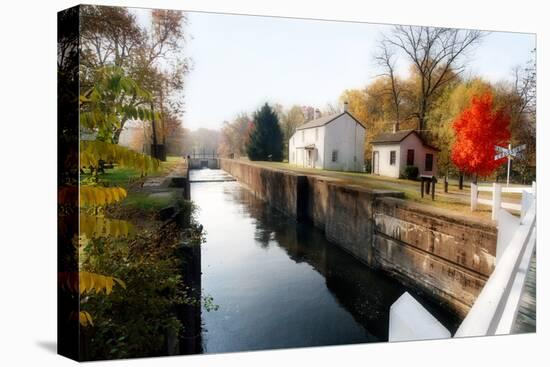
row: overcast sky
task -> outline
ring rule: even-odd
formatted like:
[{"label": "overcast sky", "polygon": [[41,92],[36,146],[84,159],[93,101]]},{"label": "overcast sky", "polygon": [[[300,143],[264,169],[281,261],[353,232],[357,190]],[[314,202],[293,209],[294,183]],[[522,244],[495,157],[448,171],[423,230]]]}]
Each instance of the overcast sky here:
[{"label": "overcast sky", "polygon": [[[186,78],[184,126],[193,130],[201,127],[218,129],[224,120],[231,120],[240,112],[251,112],[265,102],[281,104],[286,107],[294,104],[307,105],[323,108],[328,103],[335,103],[345,89],[364,87],[380,73],[373,60],[381,33],[390,31],[392,26],[375,24],[325,21],[202,13],[187,13],[189,22],[186,30],[191,36],[186,45],[185,55],[192,59],[193,68]],[[509,79],[514,66],[523,64],[531,57],[530,52],[535,46],[535,34],[500,32],[491,32],[485,37],[480,45],[470,52],[467,73],[493,81]],[[144,24],[148,23],[148,10],[135,10],[139,20]],[[403,56],[398,64],[400,73],[405,77],[409,66]]]}]

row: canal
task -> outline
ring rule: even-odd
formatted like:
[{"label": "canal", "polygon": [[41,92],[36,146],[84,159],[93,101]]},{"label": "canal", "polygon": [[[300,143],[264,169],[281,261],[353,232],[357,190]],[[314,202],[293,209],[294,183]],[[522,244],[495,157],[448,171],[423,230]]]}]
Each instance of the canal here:
[{"label": "canal", "polygon": [[460,321],[458,317],[380,272],[372,270],[338,247],[326,240],[323,232],[309,224],[299,223],[279,212],[257,198],[249,191],[222,170],[191,170],[191,197],[198,208],[197,220],[204,226],[206,240],[202,247],[201,259],[203,295],[211,296],[218,310],[201,309],[203,353],[211,353],[388,341],[389,306],[407,290],[454,333]]}]

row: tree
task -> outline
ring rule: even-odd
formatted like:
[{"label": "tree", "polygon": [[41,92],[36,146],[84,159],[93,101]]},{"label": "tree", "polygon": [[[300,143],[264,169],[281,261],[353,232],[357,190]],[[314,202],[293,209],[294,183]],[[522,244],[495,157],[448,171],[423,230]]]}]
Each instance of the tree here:
[{"label": "tree", "polygon": [[[380,76],[363,89],[357,89],[345,90],[340,97],[340,103],[348,102],[348,111],[362,123],[366,128],[367,133],[365,136],[365,160],[370,162],[372,151],[372,147],[371,142],[375,136],[382,132],[390,129],[390,122],[395,120],[395,115],[392,95],[389,91],[391,90],[391,80],[386,76]],[[404,97],[399,109],[405,114],[409,113],[410,107],[408,101]],[[408,128],[412,126],[413,120],[401,117],[400,126],[404,128]],[[397,80],[397,83],[404,83],[403,81]],[[404,89],[405,86],[398,87]]]},{"label": "tree", "polygon": [[280,120],[282,133],[283,137],[283,156],[288,160],[288,142],[291,137],[295,132],[297,127],[301,126],[305,121],[305,117],[302,109],[303,108],[297,105],[293,105],[288,111],[282,113]]},{"label": "tree", "polygon": [[218,150],[218,152],[221,156],[230,157],[230,156],[237,157],[246,155],[246,147],[248,143],[248,128],[250,124],[250,119],[246,113],[242,113],[237,116],[237,118],[232,122],[225,121],[221,130],[220,143]]},{"label": "tree", "polygon": [[[185,39],[184,28],[187,20],[183,12],[168,10],[151,10],[151,27],[141,27],[134,16],[126,8],[86,5],[81,7],[82,11],[81,22],[82,55],[81,60],[81,84],[84,90],[93,85],[95,71],[107,65],[113,65],[121,69],[139,85],[156,97],[152,108],[150,101],[139,95],[123,93],[118,98],[131,108],[145,107],[159,111],[180,114],[183,110],[183,100],[182,96],[184,75],[189,71],[189,59],[184,57],[183,50]],[[128,118],[122,118],[113,135],[112,142],[117,143]],[[156,119],[159,123],[159,135],[164,138],[164,120]]]},{"label": "tree", "polygon": [[144,89],[134,80],[126,75],[123,69],[117,66],[107,65],[96,69],[93,74],[93,84],[86,89],[81,88],[80,105],[80,124],[81,128],[97,134],[97,140],[117,144],[118,136],[123,127],[123,121],[130,119],[146,121],[151,120],[155,114],[157,119],[161,116],[147,107],[140,107],[133,104],[120,96],[123,95],[133,95],[152,104],[153,98],[150,92]]},{"label": "tree", "polygon": [[[80,181],[80,188],[69,188],[59,195],[59,202],[71,202],[65,198],[72,196],[74,189],[78,191],[80,215],[80,222],[77,251],[84,253],[91,240],[103,236],[124,236],[130,233],[132,227],[124,221],[109,219],[103,216],[104,208],[122,200],[127,196],[124,188],[103,186],[99,176],[99,162],[104,161],[138,169],[144,174],[157,169],[159,164],[157,160],[135,152],[113,143],[113,136],[122,119],[129,116],[145,121],[153,117],[154,112],[126,104],[118,97],[123,93],[139,94],[149,99],[150,93],[142,88],[132,79],[126,76],[119,66],[103,66],[94,73],[96,81],[92,87],[84,91],[80,98],[80,124],[81,132],[96,132],[96,140],[80,140],[79,155],[79,163],[81,171],[88,167],[91,171],[91,178]],[[62,287],[79,293],[83,299],[87,293],[104,291],[109,295],[116,284],[125,288],[125,283],[120,279],[110,276],[82,271],[79,266],[78,272],[68,272],[60,274],[60,280]],[[78,319],[83,326],[93,325],[92,317],[87,311],[80,309]],[[96,213],[91,215],[86,213]]]},{"label": "tree", "polygon": [[396,65],[396,60],[395,51],[389,42],[383,40],[380,44],[380,52],[378,56],[376,56],[376,61],[380,67],[382,67],[384,71],[382,75],[388,78],[390,87],[387,92],[391,95],[393,111],[394,113],[394,123],[396,124],[396,128],[399,129],[399,125],[401,118],[400,111],[403,100],[404,89],[402,85],[399,81],[395,73]]},{"label": "tree", "polygon": [[445,175],[460,175],[453,163],[451,159],[451,152],[455,137],[453,123],[460,114],[466,109],[470,107],[471,98],[491,91],[498,100],[499,96],[490,83],[478,78],[464,81],[458,80],[448,85],[437,99],[432,103],[432,107],[426,117],[426,124],[430,132],[432,144],[440,149],[437,160],[439,172],[445,173]]},{"label": "tree", "polygon": [[514,68],[513,73],[513,80],[510,90],[509,97],[504,103],[510,108],[511,122],[512,144],[526,144],[527,148],[522,155],[513,161],[513,170],[519,174],[523,182],[535,179],[536,171],[535,167],[536,163],[536,65],[534,57],[524,66]]},{"label": "tree", "polygon": [[416,92],[417,98],[417,107],[414,113],[418,121],[418,130],[424,131],[426,115],[433,99],[448,83],[452,81],[464,71],[465,66],[461,59],[464,54],[483,37],[483,32],[475,30],[463,30],[447,28],[400,26],[395,26],[392,34],[385,37],[383,42],[401,50],[412,63],[419,80]]},{"label": "tree", "polygon": [[246,148],[249,159],[254,160],[265,160],[282,161],[282,133],[279,124],[276,112],[266,103],[259,110],[255,112],[253,121],[252,122],[252,130],[250,135],[250,139]]},{"label": "tree", "polygon": [[489,91],[480,96],[474,96],[471,101],[470,107],[463,111],[453,123],[453,128],[455,132],[455,142],[452,150],[451,157],[454,164],[463,171],[469,174],[475,175],[474,180],[477,180],[477,175],[486,176],[490,175],[500,165],[507,159],[494,160],[495,150],[495,145],[507,146],[510,138],[510,133],[509,128],[510,122],[510,118],[507,112],[502,108],[495,109],[493,105],[493,95]]},{"label": "tree", "polygon": [[121,7],[99,6],[87,5],[81,7],[81,36],[82,50],[81,65],[86,68],[95,69],[100,68],[108,64],[113,64],[119,67],[128,67],[130,63],[129,61],[136,48],[144,46],[145,38],[145,33],[137,24],[135,16],[130,13],[127,8]]}]

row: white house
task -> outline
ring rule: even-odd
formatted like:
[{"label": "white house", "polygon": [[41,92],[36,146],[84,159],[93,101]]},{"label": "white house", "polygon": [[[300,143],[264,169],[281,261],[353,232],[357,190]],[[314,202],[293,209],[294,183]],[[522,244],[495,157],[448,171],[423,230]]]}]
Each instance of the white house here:
[{"label": "white house", "polygon": [[419,175],[437,175],[437,155],[438,149],[432,146],[428,145],[418,132],[414,130],[402,130],[388,133],[383,133],[375,137],[372,142],[373,147],[372,156],[372,173],[374,174],[398,178],[403,173],[406,166],[416,166],[419,171]]},{"label": "white house", "polygon": [[343,112],[318,118],[299,127],[289,140],[289,163],[304,167],[346,171],[362,171],[364,162],[365,127],[347,111],[346,106]]}]

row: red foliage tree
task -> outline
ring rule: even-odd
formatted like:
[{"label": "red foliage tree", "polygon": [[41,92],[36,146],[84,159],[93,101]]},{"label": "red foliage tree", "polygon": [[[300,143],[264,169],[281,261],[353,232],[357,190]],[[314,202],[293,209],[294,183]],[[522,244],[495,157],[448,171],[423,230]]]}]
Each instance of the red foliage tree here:
[{"label": "red foliage tree", "polygon": [[510,139],[510,133],[509,129],[510,117],[506,111],[502,108],[495,109],[493,105],[493,98],[492,93],[488,92],[480,96],[474,96],[469,107],[460,114],[453,123],[453,128],[455,132],[455,142],[452,149],[451,158],[454,164],[463,172],[482,176],[487,176],[494,172],[497,167],[506,161],[506,158],[498,160],[494,160],[495,152],[495,145],[507,146]]}]

